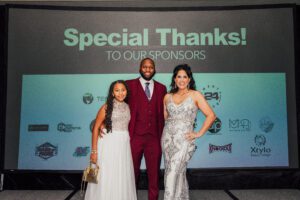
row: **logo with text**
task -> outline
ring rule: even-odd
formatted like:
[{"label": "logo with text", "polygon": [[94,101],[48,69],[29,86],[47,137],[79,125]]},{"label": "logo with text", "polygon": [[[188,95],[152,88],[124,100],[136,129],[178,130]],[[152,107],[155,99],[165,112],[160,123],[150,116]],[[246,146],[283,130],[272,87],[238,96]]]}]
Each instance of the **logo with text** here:
[{"label": "logo with text", "polygon": [[28,132],[45,132],[49,131],[49,125],[47,124],[29,124],[28,127]]},{"label": "logo with text", "polygon": [[216,152],[221,152],[232,153],[232,143],[229,144],[220,146],[218,145],[209,144],[209,152],[210,154]]},{"label": "logo with text", "polygon": [[212,85],[208,85],[205,87],[203,87],[201,91],[205,98],[210,104],[213,108],[214,108],[220,105],[221,101],[221,92],[218,86]]},{"label": "logo with text", "polygon": [[82,157],[87,156],[90,151],[90,147],[86,146],[84,147],[76,147],[75,152],[73,154],[74,157]]},{"label": "logo with text", "polygon": [[45,160],[46,160],[52,157],[57,155],[58,151],[58,147],[51,144],[52,143],[47,142],[43,144],[36,147],[35,150],[35,155],[40,157]]},{"label": "logo with text", "polygon": [[251,129],[251,121],[248,119],[229,119],[229,131],[232,132],[249,132]]},{"label": "logo with text", "polygon": [[214,122],[210,128],[208,129],[209,133],[207,134],[212,135],[219,135],[222,133],[219,133],[222,127],[222,123],[220,119],[218,118],[216,118]]},{"label": "logo with text", "polygon": [[94,98],[92,94],[90,93],[85,93],[83,96],[83,102],[86,104],[91,104],[93,102]]},{"label": "logo with text", "polygon": [[251,148],[251,156],[257,157],[262,156],[267,156],[267,157],[271,155],[271,148],[267,147],[266,146],[267,141],[265,136],[263,135],[256,135],[254,138],[254,142],[256,146],[249,147]]},{"label": "logo with text", "polygon": [[57,130],[60,132],[72,132],[74,130],[79,130],[82,128],[80,127],[76,127],[71,124],[66,124],[62,122],[57,125]]},{"label": "logo with text", "polygon": [[83,96],[83,102],[86,104],[91,104],[95,101],[94,100],[98,102],[105,102],[107,98],[107,96],[98,96],[94,97],[93,94],[89,93],[85,93]]}]

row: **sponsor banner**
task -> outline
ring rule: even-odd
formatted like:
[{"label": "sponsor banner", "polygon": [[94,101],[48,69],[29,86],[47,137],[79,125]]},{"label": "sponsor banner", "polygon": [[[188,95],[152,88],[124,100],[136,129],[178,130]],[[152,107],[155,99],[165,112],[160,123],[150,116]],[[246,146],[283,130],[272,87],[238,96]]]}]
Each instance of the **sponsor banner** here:
[{"label": "sponsor banner", "polygon": [[[285,73],[263,73],[259,74],[245,73],[234,73],[206,74],[194,73],[193,75],[197,86],[206,99],[217,115],[216,119],[211,127],[204,136],[196,140],[197,150],[188,164],[188,168],[274,166],[288,166],[288,160],[286,108],[283,100],[285,92]],[[84,168],[89,159],[88,153],[91,142],[91,135],[98,109],[103,105],[109,86],[111,82],[120,79],[126,80],[138,77],[138,74],[112,74],[108,75],[98,74],[86,74],[84,75],[24,75],[23,79],[22,114],[20,132],[19,169],[27,169],[39,167],[41,169],[64,169],[80,170]],[[44,143],[45,138],[53,145],[58,147],[59,154],[52,153],[48,159],[42,159],[27,149],[34,149]],[[46,120],[52,128],[42,134],[28,134],[28,124],[43,124]],[[156,74],[154,79],[169,87],[171,80],[172,74]],[[205,119],[203,113],[198,111],[195,131],[199,131]],[[145,163],[142,163],[141,168],[145,169]],[[203,92],[201,85],[206,86]],[[103,97],[99,102],[97,97]],[[47,165],[40,162],[47,161]],[[55,87],[50,86],[55,83]],[[64,94],[68,91],[68,95]]]}]

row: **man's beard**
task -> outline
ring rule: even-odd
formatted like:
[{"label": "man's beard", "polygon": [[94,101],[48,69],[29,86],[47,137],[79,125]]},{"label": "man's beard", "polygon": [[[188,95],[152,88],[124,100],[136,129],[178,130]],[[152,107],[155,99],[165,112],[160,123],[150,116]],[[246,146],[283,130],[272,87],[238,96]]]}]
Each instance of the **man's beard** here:
[{"label": "man's beard", "polygon": [[140,71],[139,70],[140,74],[144,80],[145,78],[146,81],[150,81],[154,76],[156,72],[155,70],[154,72],[149,78],[145,77],[141,70]]}]

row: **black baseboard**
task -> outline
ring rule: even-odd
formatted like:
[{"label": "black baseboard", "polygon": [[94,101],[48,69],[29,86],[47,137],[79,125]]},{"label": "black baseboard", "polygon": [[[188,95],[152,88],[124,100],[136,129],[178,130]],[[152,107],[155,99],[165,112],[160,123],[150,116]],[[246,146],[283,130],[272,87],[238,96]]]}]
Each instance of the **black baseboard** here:
[{"label": "black baseboard", "polygon": [[[250,171],[246,170],[228,171],[203,171],[187,170],[187,177],[190,189],[213,189],[220,190],[243,189],[275,189],[273,188],[283,189],[287,188],[294,189],[300,189],[300,171],[296,170],[264,170]],[[71,190],[75,190],[80,189],[81,179],[82,174],[78,173],[68,173],[64,174],[60,173],[15,173],[5,173],[4,182],[4,190],[58,190],[62,190],[66,189]],[[147,190],[148,186],[147,172],[142,170],[137,188]],[[160,189],[164,190],[163,181],[163,171],[160,171]]]}]

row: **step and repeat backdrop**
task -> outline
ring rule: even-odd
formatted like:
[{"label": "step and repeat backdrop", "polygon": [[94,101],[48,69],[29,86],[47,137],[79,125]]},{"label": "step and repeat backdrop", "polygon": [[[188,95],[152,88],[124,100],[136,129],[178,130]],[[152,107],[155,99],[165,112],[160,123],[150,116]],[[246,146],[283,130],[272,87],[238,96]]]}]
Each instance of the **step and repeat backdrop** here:
[{"label": "step and repeat backdrop", "polygon": [[[204,137],[197,140],[197,149],[189,164],[189,168],[298,168],[297,128],[295,106],[294,20],[292,7],[213,10],[193,9],[177,10],[156,8],[152,10],[134,9],[93,9],[53,7],[8,7],[7,103],[5,147],[5,169],[16,170],[82,170],[89,161],[91,138],[91,131],[98,109],[105,103],[109,85],[113,81],[119,79],[127,80],[139,77],[139,61],[148,56],[156,62],[156,74],[154,79],[164,84],[169,88],[174,67],[185,62],[191,66],[198,90],[202,93],[217,115],[217,119]],[[199,111],[195,123],[195,131],[199,130],[204,120],[203,114]]]}]

